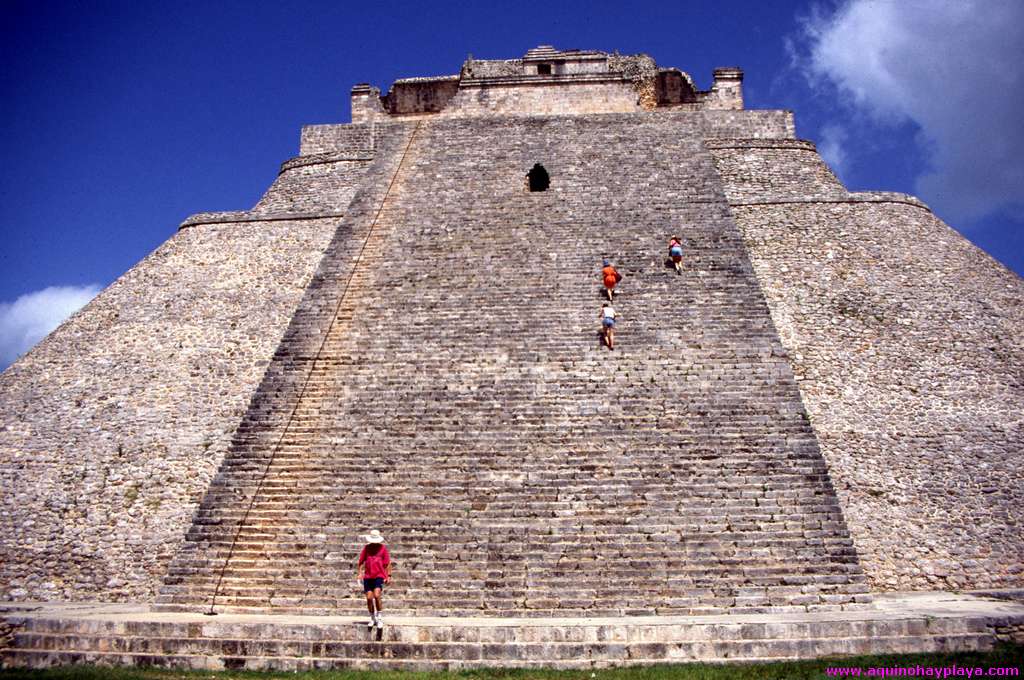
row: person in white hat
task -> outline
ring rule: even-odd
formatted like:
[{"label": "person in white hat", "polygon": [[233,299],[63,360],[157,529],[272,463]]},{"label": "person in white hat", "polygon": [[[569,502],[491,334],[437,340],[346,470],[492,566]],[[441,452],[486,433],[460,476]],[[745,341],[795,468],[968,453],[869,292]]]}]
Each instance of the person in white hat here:
[{"label": "person in white hat", "polygon": [[389,552],[384,542],[384,538],[379,530],[374,529],[362,537],[366,544],[360,553],[357,565],[357,579],[361,582],[366,598],[370,618],[367,627],[383,629],[382,608],[382,593],[384,584],[390,583],[392,567]]}]

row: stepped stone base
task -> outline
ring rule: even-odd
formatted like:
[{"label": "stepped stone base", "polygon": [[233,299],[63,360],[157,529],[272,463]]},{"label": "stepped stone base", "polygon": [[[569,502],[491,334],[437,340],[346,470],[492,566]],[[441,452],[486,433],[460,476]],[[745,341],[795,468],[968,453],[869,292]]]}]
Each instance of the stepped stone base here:
[{"label": "stepped stone base", "polygon": [[325,668],[454,669],[473,667],[541,667],[576,668],[691,661],[769,661],[863,654],[990,649],[997,640],[1024,641],[1024,603],[995,597],[944,593],[918,593],[879,596],[872,607],[853,611],[703,616],[644,616],[609,618],[498,618],[392,617],[381,635],[365,626],[366,617],[221,614],[212,618],[198,613],[153,612],[148,605],[70,603],[3,605],[3,667],[44,667],[66,664],[128,665],[204,669],[308,670]]}]

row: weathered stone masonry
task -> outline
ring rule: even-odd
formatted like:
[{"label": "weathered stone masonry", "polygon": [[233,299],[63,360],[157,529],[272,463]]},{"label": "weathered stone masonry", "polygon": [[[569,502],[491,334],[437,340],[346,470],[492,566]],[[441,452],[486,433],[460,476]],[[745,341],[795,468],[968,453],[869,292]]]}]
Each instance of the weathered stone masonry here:
[{"label": "weathered stone masonry", "polygon": [[[607,566],[625,558],[623,539],[650,541],[668,565],[656,588],[661,612],[845,606],[868,600],[846,524],[873,589],[1020,587],[1024,582],[1020,471],[1024,454],[1024,284],[936,219],[919,200],[891,193],[848,193],[809,143],[795,139],[792,113],[742,110],[742,71],[719,68],[710,91],[698,91],[687,74],[635,57],[536,48],[520,60],[468,60],[459,76],[398,81],[385,97],[368,85],[352,88],[353,124],[305,126],[299,150],[253,210],[199,215],[0,376],[0,591],[6,599],[153,599],[161,583],[166,606],[204,604],[212,591],[208,576],[229,565],[223,600],[238,606],[331,610],[347,598],[313,565],[346,566],[356,527],[344,523],[359,504],[339,491],[365,454],[386,459],[385,485],[409,484],[402,508],[382,518],[410,559],[411,579],[394,595],[408,611],[454,610],[443,598],[444,550],[466,535],[474,606],[489,612],[624,611],[607,586],[630,577]],[[590,250],[611,254],[626,273],[617,355],[595,351]],[[669,230],[682,231],[688,275],[678,278],[660,265]],[[546,571],[539,546],[553,542],[592,576]],[[549,192],[522,194],[523,173],[539,161],[553,174]],[[222,541],[241,525],[243,549],[229,560]],[[628,513],[654,518],[648,533],[623,522]],[[577,585],[560,599],[543,584],[568,579]],[[434,325],[408,317],[415,308],[437,317]],[[613,385],[609,400],[592,398],[602,385]],[[296,498],[299,478],[314,491]],[[524,522],[556,532],[540,537]]]},{"label": "weathered stone masonry", "polygon": [[784,140],[722,141],[710,145],[784,345],[790,353],[797,379],[870,582],[876,590],[1019,587],[1024,579],[1024,493],[1021,482],[1024,454],[1024,282],[940,221],[919,200],[898,194],[846,192],[808,143]]},{"label": "weathered stone masonry", "polygon": [[252,212],[199,214],[184,222],[182,229],[0,376],[0,482],[3,516],[0,532],[0,582],[7,599],[151,599],[253,393],[372,154],[369,131],[358,131],[359,146],[333,152],[330,158],[305,157],[283,164],[281,175]]},{"label": "weathered stone masonry", "polygon": [[[844,606],[867,600],[860,571],[793,380],[700,133],[706,120],[691,112],[421,120],[388,184],[374,233],[353,272],[360,294],[348,290],[336,315],[349,257],[324,256],[321,289],[309,293],[274,361],[284,366],[259,390],[273,403],[255,402],[166,579],[159,602],[164,606],[326,612],[359,605],[344,578],[359,518],[372,516],[406,560],[405,575],[389,592],[390,611],[410,613],[543,614],[619,613],[633,609],[634,592],[644,586],[651,595],[651,608],[663,613]],[[596,344],[597,270],[601,252],[613,253],[624,272],[622,347],[611,357]],[[700,278],[680,279],[663,267],[663,223],[682,224]],[[524,192],[522,173],[542,159],[556,181],[546,193]],[[654,573],[629,566],[640,546]],[[453,594],[446,580],[455,571],[463,574],[462,592]],[[380,468],[373,478],[364,474],[367,459]],[[352,234],[368,233],[369,226],[354,220]],[[307,375],[312,379],[289,383],[286,376]]]}]

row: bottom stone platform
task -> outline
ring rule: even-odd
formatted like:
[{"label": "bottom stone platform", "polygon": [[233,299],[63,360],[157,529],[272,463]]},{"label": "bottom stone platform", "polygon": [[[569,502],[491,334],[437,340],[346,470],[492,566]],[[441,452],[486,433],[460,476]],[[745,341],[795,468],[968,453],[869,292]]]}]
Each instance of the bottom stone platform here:
[{"label": "bottom stone platform", "polygon": [[300,670],[326,668],[450,669],[485,666],[578,668],[691,661],[772,661],[861,654],[990,649],[997,640],[1024,640],[1024,605],[1011,599],[954,593],[917,593],[878,596],[871,608],[854,611],[678,617],[643,616],[612,618],[387,618],[382,633],[366,628],[366,616],[293,616],[154,612],[146,605],[78,603],[0,603],[0,649],[4,666],[44,667],[63,664],[146,665],[202,669],[257,669]]}]

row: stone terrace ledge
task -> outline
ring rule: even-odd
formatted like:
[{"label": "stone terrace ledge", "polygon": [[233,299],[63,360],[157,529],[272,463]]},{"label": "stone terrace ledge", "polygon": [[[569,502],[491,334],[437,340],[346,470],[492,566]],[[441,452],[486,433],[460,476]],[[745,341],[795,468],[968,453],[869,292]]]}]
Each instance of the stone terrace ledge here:
[{"label": "stone terrace ledge", "polygon": [[147,604],[29,603],[0,605],[0,640],[3,666],[43,667],[71,663],[111,665],[161,665],[179,668],[220,669],[302,670],[324,668],[453,669],[475,667],[537,667],[582,668],[672,662],[771,661],[860,654],[989,649],[999,640],[1024,641],[1024,604],[991,592],[990,596],[936,592],[878,595],[874,607],[857,611],[699,616],[644,616],[613,618],[508,618],[390,617],[381,637],[365,627],[365,616],[312,616],[179,613],[151,611]]}]

